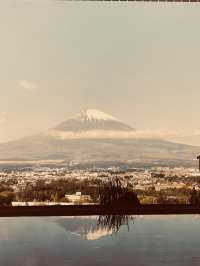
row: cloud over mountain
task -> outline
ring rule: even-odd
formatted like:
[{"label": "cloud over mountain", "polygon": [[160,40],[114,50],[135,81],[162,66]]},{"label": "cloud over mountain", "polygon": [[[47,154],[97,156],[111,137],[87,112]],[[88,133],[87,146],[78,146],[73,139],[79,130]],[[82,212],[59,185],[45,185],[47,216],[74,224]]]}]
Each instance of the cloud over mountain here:
[{"label": "cloud over mountain", "polygon": [[27,80],[20,80],[19,83],[20,87],[21,87],[26,90],[30,92],[34,91],[37,87],[37,86],[34,82]]},{"label": "cloud over mountain", "polygon": [[6,118],[7,114],[6,112],[0,112],[0,124],[2,124],[6,122],[7,120],[7,116]]}]

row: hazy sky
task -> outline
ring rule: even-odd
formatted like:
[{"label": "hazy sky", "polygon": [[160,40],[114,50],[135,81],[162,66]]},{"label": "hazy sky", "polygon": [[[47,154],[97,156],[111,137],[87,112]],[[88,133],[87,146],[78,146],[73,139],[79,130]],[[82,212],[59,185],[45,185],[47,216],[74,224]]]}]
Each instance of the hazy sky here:
[{"label": "hazy sky", "polygon": [[200,4],[134,3],[81,2],[37,1],[30,1],[16,0],[14,1],[1,1],[0,7],[0,141],[5,141],[41,131],[53,126],[85,108],[95,108],[109,113],[139,129],[161,129],[194,131],[200,129],[199,119],[200,99],[200,36],[199,32],[200,18]]}]

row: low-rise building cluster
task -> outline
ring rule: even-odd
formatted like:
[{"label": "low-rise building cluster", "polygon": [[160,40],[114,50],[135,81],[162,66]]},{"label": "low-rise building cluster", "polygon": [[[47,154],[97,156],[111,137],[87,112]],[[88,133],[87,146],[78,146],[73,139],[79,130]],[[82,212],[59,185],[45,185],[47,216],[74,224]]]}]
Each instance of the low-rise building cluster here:
[{"label": "low-rise building cluster", "polygon": [[[113,175],[124,178],[133,186],[136,191],[144,197],[146,197],[145,193],[152,196],[157,193],[165,191],[168,193],[167,197],[172,200],[177,196],[174,193],[170,194],[170,192],[175,190],[180,191],[196,189],[199,190],[200,184],[200,174],[198,170],[194,168],[186,168],[182,167],[176,168],[162,167],[140,168],[128,169],[126,170],[115,167],[105,168],[97,168],[77,170],[79,169],[72,170],[66,167],[67,168],[30,167],[32,168],[20,168],[12,170],[6,169],[0,171],[0,185],[5,185],[10,187],[14,193],[25,190],[28,184],[34,186],[37,182],[41,180],[47,184],[59,179],[66,180],[72,179],[81,180],[103,180]],[[74,194],[65,194],[66,201],[73,203],[78,202],[92,202],[90,195],[83,195],[81,191]]]}]

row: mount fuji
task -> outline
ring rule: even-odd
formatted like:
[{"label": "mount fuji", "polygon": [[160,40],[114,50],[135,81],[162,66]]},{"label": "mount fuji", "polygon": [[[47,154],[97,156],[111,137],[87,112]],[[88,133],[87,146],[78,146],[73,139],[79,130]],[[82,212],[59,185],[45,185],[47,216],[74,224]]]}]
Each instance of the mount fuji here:
[{"label": "mount fuji", "polygon": [[112,130],[121,131],[119,130],[125,131],[129,131],[133,130],[131,127],[123,123],[116,118],[101,111],[94,109],[87,109],[89,110],[82,111],[73,117],[62,123],[55,128],[62,131],[72,131],[76,132],[78,131],[99,130]]},{"label": "mount fuji", "polygon": [[18,140],[0,144],[0,160],[52,160],[59,159],[68,161],[91,162],[101,162],[118,161],[122,162],[139,161],[184,160],[188,160],[192,161],[200,151],[199,147],[175,143],[158,138],[142,138],[137,134],[137,130],[119,120],[111,115],[95,109],[89,109],[79,113],[56,126],[46,131],[36,135],[23,138]]}]

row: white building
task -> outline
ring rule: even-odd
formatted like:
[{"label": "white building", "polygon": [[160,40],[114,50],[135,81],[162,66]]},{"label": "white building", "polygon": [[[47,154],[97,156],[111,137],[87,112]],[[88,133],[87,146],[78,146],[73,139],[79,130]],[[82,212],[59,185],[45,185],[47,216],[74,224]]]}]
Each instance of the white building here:
[{"label": "white building", "polygon": [[65,198],[71,202],[75,203],[76,202],[84,202],[82,203],[86,202],[90,202],[91,200],[91,199],[90,195],[82,195],[82,194],[81,192],[77,192],[74,194],[67,194],[66,193]]}]

